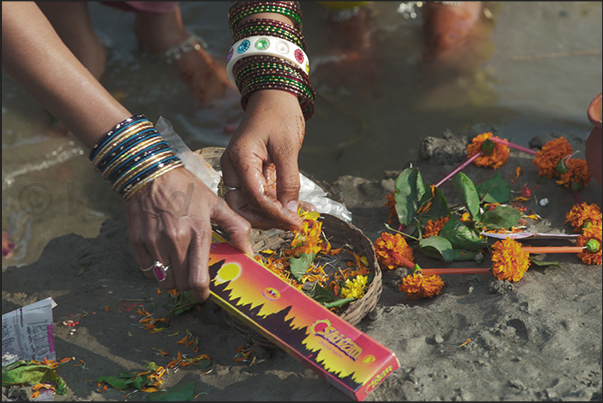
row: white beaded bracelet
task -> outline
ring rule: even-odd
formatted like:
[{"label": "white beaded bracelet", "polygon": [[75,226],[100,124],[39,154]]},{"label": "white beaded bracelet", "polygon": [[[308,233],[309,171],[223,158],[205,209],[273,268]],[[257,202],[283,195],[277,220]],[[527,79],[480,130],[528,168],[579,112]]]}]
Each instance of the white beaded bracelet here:
[{"label": "white beaded bracelet", "polygon": [[227,61],[227,74],[232,83],[236,85],[235,78],[233,74],[233,67],[238,60],[246,57],[260,55],[266,55],[280,57],[289,61],[300,67],[309,75],[309,59],[305,52],[298,46],[294,43],[278,37],[264,35],[262,36],[251,36],[238,41],[232,46],[228,54]]}]

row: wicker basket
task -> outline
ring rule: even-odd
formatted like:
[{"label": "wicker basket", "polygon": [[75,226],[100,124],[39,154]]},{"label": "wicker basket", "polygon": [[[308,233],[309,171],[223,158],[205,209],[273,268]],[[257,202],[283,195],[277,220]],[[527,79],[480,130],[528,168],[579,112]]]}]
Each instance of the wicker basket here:
[{"label": "wicker basket", "polygon": [[[358,324],[368,313],[374,309],[381,295],[382,289],[382,275],[376,257],[372,242],[355,226],[347,223],[335,216],[327,214],[321,214],[319,220],[323,222],[322,229],[334,249],[346,244],[351,245],[356,253],[367,258],[369,270],[374,273],[373,279],[365,293],[364,297],[351,303],[340,313],[340,317],[353,325]],[[285,245],[288,245],[292,237],[292,233],[276,229],[266,231],[254,230],[252,234],[252,241],[254,252],[266,249],[277,250]],[[232,327],[257,344],[266,347],[274,347],[273,343],[244,324],[227,311],[223,310],[225,321]]]}]

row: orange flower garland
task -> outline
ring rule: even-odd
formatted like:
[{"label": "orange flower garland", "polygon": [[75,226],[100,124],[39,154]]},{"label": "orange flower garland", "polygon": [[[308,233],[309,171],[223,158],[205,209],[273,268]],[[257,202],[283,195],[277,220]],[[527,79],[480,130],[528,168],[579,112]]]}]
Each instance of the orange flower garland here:
[{"label": "orange flower garland", "polygon": [[420,272],[416,272],[411,275],[405,276],[399,285],[399,290],[403,292],[412,299],[425,298],[431,298],[439,294],[444,285],[444,282],[439,275],[434,275],[427,277],[423,276]]},{"label": "orange flower garland", "polygon": [[494,276],[501,280],[507,280],[513,282],[519,281],[527,270],[530,265],[529,252],[522,250],[522,245],[518,242],[508,237],[505,239],[497,242],[492,245],[492,272]]},{"label": "orange flower garland", "polygon": [[389,269],[391,270],[400,267],[408,267],[404,260],[414,263],[414,257],[412,249],[407,243],[405,239],[399,234],[392,234],[385,232],[374,242],[375,250],[377,258],[382,269]]},{"label": "orange flower garland", "polygon": [[574,228],[575,232],[580,232],[583,225],[601,225],[602,221],[602,213],[600,207],[595,204],[587,204],[586,201],[573,206],[571,210],[566,215],[566,223],[570,223]]},{"label": "orange flower garland", "polygon": [[[582,234],[578,236],[576,244],[582,247],[588,247],[582,252],[577,255],[584,263],[589,264],[602,265],[602,251],[601,247],[602,239],[602,227],[600,222],[598,225],[593,225],[583,229]],[[595,250],[594,252],[588,251],[589,246]]]},{"label": "orange flower garland", "polygon": [[[494,147],[491,153],[484,152],[484,155],[475,159],[474,164],[479,167],[489,167],[496,169],[505,164],[508,160],[510,153],[509,147],[499,143],[494,143]],[[473,138],[471,143],[467,147],[468,159],[482,150],[482,146],[485,141],[493,137],[492,132],[486,132]]]},{"label": "orange flower garland", "polygon": [[541,150],[536,153],[536,157],[534,158],[533,163],[538,169],[539,176],[547,176],[549,179],[560,176],[560,172],[555,169],[560,160],[572,154],[573,150],[566,139],[563,137],[556,138],[558,139],[551,140],[544,144]]},{"label": "orange flower garland", "polygon": [[559,174],[559,179],[555,181],[559,185],[565,186],[567,188],[572,188],[573,190],[577,190],[590,182],[591,178],[591,173],[585,160],[570,158],[565,164],[567,168],[567,172]]},{"label": "orange flower garland", "polygon": [[426,223],[425,230],[423,235],[424,239],[430,236],[438,236],[441,231],[444,225],[448,222],[449,218],[449,216],[445,216],[447,217],[441,217],[436,220],[437,221],[430,220]]}]

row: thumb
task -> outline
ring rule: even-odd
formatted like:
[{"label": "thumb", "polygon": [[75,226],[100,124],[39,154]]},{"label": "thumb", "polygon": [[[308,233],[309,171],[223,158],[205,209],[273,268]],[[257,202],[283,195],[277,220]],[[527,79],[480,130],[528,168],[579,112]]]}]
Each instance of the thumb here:
[{"label": "thumb", "polygon": [[217,202],[211,215],[211,219],[220,225],[230,236],[231,243],[238,249],[248,255],[253,256],[254,253],[251,244],[250,236],[251,230],[251,226],[249,222],[234,212],[223,199],[217,198]]}]

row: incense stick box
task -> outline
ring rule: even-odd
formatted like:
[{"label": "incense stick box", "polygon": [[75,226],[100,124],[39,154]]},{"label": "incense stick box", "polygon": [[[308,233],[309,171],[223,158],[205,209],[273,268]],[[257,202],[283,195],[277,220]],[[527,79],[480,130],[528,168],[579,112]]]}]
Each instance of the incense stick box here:
[{"label": "incense stick box", "polygon": [[400,367],[394,353],[329,310],[299,290],[291,286],[252,258],[242,253],[214,232],[210,254],[209,267],[211,278],[211,298],[235,317],[316,372],[344,393],[357,400],[362,401],[388,376]]}]

